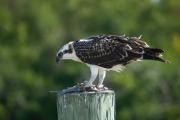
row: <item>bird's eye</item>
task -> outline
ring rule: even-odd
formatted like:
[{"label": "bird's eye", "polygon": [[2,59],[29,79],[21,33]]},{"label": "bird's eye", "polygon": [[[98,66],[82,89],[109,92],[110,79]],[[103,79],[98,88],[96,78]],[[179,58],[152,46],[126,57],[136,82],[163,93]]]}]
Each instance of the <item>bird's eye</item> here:
[{"label": "bird's eye", "polygon": [[58,57],[61,57],[63,54],[61,51],[58,55]]},{"label": "bird's eye", "polygon": [[70,49],[66,50],[65,49],[64,53],[72,53],[72,50]]},{"label": "bird's eye", "polygon": [[68,53],[68,50],[64,50],[64,53]]}]

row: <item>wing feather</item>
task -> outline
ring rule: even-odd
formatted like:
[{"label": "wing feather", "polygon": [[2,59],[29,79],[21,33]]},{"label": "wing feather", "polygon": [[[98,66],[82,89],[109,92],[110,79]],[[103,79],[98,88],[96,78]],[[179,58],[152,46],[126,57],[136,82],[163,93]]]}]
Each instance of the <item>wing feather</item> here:
[{"label": "wing feather", "polygon": [[98,65],[102,67],[109,68],[113,67],[114,65],[121,64],[126,64],[130,61],[137,58],[141,57],[143,50],[141,47],[137,47],[137,44],[134,42],[129,41],[127,37],[123,36],[116,36],[112,35],[110,36],[106,36],[102,35],[104,36],[95,36],[87,38],[87,40],[81,41],[75,41],[73,45],[74,48],[77,56],[84,62],[90,64]]}]

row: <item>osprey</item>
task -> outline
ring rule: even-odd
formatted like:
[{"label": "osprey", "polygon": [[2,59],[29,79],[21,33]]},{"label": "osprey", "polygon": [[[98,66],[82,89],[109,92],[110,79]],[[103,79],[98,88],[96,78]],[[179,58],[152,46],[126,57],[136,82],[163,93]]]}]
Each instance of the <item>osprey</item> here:
[{"label": "osprey", "polygon": [[166,62],[167,61],[163,59],[162,60],[161,55],[164,51],[160,49],[156,48],[151,48],[146,44],[148,43],[143,42],[140,37],[127,37],[124,35],[120,36],[114,35],[100,35],[96,36],[93,36],[88,38],[82,39],[76,41],[70,42],[58,50],[56,57],[57,64],[60,60],[65,59],[71,59],[79,62],[84,63],[90,67],[91,72],[91,76],[89,81],[85,83],[85,87],[89,87],[93,86],[93,82],[96,78],[99,73],[99,80],[97,86],[99,88],[103,87],[103,82],[106,75],[106,72],[111,70],[119,72],[120,71],[128,64],[134,61],[143,60],[154,60],[162,62]]}]

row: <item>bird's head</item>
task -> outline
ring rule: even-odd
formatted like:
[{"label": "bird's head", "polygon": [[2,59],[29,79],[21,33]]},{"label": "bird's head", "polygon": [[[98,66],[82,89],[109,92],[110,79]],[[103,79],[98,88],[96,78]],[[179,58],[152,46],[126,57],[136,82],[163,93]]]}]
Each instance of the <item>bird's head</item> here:
[{"label": "bird's head", "polygon": [[71,55],[73,54],[73,49],[72,42],[71,42],[67,44],[66,44],[61,48],[59,50],[56,55],[56,63],[59,63],[60,60],[65,59],[71,59]]}]

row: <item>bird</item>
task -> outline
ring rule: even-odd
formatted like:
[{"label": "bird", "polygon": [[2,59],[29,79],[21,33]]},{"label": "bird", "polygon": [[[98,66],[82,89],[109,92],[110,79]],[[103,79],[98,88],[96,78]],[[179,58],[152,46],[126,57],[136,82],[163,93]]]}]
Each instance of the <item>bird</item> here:
[{"label": "bird", "polygon": [[93,36],[77,40],[69,42],[59,49],[56,55],[56,62],[58,63],[62,60],[70,59],[79,62],[86,64],[90,68],[91,74],[91,75],[89,80],[84,82],[86,87],[96,86],[93,83],[96,79],[98,75],[99,79],[97,85],[96,84],[97,88],[101,88],[104,86],[103,83],[104,80],[108,71],[114,71],[118,72],[122,71],[125,67],[127,65],[135,61],[150,60],[158,61],[167,63],[167,60],[162,59],[162,55],[164,52],[162,49],[150,47],[149,46],[146,42],[142,41],[141,36],[137,37],[128,37],[124,35],[97,35]]}]

